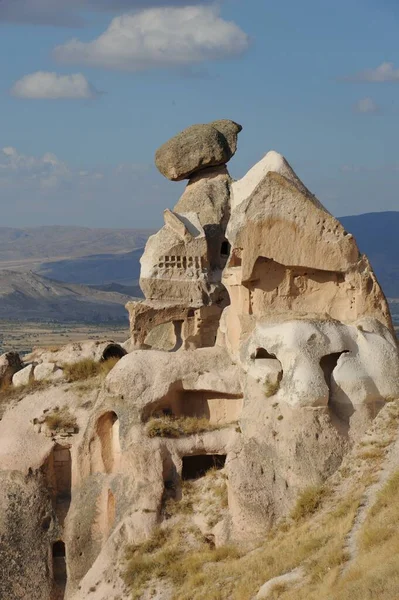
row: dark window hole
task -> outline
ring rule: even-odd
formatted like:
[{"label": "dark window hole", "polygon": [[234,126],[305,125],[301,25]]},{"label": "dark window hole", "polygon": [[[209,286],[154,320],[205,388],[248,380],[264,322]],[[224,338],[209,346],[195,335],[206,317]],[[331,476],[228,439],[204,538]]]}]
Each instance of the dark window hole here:
[{"label": "dark window hole", "polygon": [[220,470],[224,467],[226,459],[226,455],[210,454],[205,454],[203,455],[195,455],[183,457],[182,478],[184,480],[190,480],[197,479],[203,476],[211,469],[215,468]]},{"label": "dark window hole", "polygon": [[54,595],[57,599],[57,597],[64,597],[63,595],[65,588],[67,579],[67,575],[65,555],[65,545],[63,541],[58,541],[53,544],[52,550],[53,570],[53,575],[54,583],[56,587],[54,591]]},{"label": "dark window hole", "polygon": [[255,355],[255,360],[258,359],[275,359],[277,358],[275,354],[269,353],[266,349],[262,348],[258,348]]},{"label": "dark window hole", "polygon": [[122,347],[116,344],[109,344],[105,349],[102,356],[102,361],[106,361],[112,358],[116,358],[120,359],[128,353]]},{"label": "dark window hole", "polygon": [[230,252],[230,245],[227,241],[223,241],[221,245],[221,248],[220,253],[222,257],[226,258],[229,256]]}]

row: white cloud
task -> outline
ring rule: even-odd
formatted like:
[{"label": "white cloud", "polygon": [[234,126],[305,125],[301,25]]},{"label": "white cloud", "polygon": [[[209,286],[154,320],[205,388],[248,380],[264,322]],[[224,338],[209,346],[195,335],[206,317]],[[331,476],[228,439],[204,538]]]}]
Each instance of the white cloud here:
[{"label": "white cloud", "polygon": [[45,188],[56,187],[63,179],[64,181],[70,177],[70,170],[66,164],[58,159],[53,153],[46,153],[41,157],[30,156],[19,153],[15,147],[5,147],[0,150],[0,186],[7,187],[12,187],[25,184],[44,189]]},{"label": "white cloud", "polygon": [[365,114],[375,114],[379,112],[380,110],[379,106],[378,106],[372,98],[368,97],[361,99],[355,104],[354,108],[355,112]]},{"label": "white cloud", "polygon": [[399,68],[395,68],[394,63],[390,62],[385,62],[381,64],[381,65],[374,69],[368,69],[361,72],[352,77],[348,78],[348,80],[356,81],[361,82],[380,83],[391,82],[399,82]]},{"label": "white cloud", "polygon": [[35,99],[87,99],[92,98],[98,95],[98,91],[89,83],[83,74],[60,75],[54,72],[49,72],[39,71],[23,77],[14,84],[11,90],[12,95],[22,98]]},{"label": "white cloud", "polygon": [[172,207],[183,190],[184,182],[180,186],[172,186],[158,172],[154,166],[147,164],[124,163],[113,166],[89,166],[82,165],[72,166],[50,152],[37,156],[26,154],[11,146],[0,148],[0,196],[2,200],[2,225],[6,226],[56,224],[76,224],[80,225],[117,227],[124,226],[129,222],[131,227],[153,227],[162,221],[162,212],[166,206]]},{"label": "white cloud", "polygon": [[154,68],[164,68],[197,64],[205,61],[222,59],[243,53],[248,48],[249,38],[235,23],[224,20],[215,7],[199,6],[187,6],[182,8],[171,7],[149,9],[133,14],[127,14],[114,18],[105,32],[92,42],[84,42],[73,39],[55,49],[55,56],[59,61],[67,63],[79,63],[113,69],[139,71]]}]

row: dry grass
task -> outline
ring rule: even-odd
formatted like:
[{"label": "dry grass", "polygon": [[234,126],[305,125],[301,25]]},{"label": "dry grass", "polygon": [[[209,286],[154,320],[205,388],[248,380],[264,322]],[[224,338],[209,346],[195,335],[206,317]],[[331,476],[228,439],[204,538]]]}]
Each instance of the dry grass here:
[{"label": "dry grass", "polygon": [[84,381],[99,376],[105,378],[113,367],[114,367],[119,360],[119,358],[112,358],[105,361],[98,362],[91,359],[84,359],[78,362],[63,366],[65,379],[69,382]]},{"label": "dry grass", "polygon": [[334,600],[397,600],[399,596],[399,540],[397,524],[399,520],[399,470],[387,483],[378,495],[376,501],[369,512],[359,537],[359,553],[354,563],[341,579],[329,597]]},{"label": "dry grass", "polygon": [[182,417],[178,418],[165,416],[160,418],[153,418],[148,421],[146,428],[146,432],[149,438],[160,437],[179,438],[184,436],[202,433],[216,430],[222,427],[219,425],[211,424],[208,419],[204,418],[188,417]]},{"label": "dry grass", "polygon": [[[188,532],[180,531],[180,548],[174,531],[169,531],[167,538],[157,550],[144,555],[138,548],[134,554],[136,561],[130,563],[127,575],[134,591],[133,598],[138,599],[148,583],[158,578],[166,585],[170,583],[174,591],[173,600],[251,600],[265,582],[300,567],[304,570],[304,581],[298,585],[285,584],[274,590],[272,599],[288,600],[399,600],[399,537],[396,529],[399,518],[399,471],[387,484],[379,494],[364,523],[359,536],[359,554],[344,572],[342,567],[348,563],[347,541],[367,488],[377,480],[376,466],[382,464],[383,456],[373,456],[359,460],[359,447],[352,453],[351,477],[339,477],[324,487],[315,486],[303,491],[290,517],[264,536],[262,544],[250,553],[240,555],[236,550],[226,552],[220,563],[209,548],[204,548],[202,540],[192,545]],[[398,421],[397,411],[384,421],[382,435],[369,447],[360,450],[383,449],[387,447],[386,436],[392,431],[391,444],[397,431]],[[139,564],[140,588],[136,587],[135,568]],[[211,472],[201,479],[205,483],[218,475]],[[203,490],[196,481],[194,485],[203,494]],[[146,569],[145,580],[141,574]],[[181,553],[185,546],[188,552]],[[198,509],[194,503],[194,513]]]},{"label": "dry grass", "polygon": [[68,406],[61,409],[56,408],[51,414],[46,415],[45,422],[48,427],[51,431],[54,431],[62,429],[77,429],[77,421],[75,416],[70,413]]},{"label": "dry grass", "polygon": [[138,600],[149,583],[156,579],[172,583],[175,589],[179,589],[178,595],[174,595],[174,600],[180,600],[183,596],[187,578],[201,577],[204,572],[204,566],[210,567],[212,564],[219,563],[239,557],[238,551],[232,547],[210,548],[209,544],[203,539],[199,530],[194,528],[188,530],[177,527],[170,528],[159,528],[155,530],[151,538],[142,545],[130,547],[127,552],[127,564],[125,572],[125,581],[131,590],[133,600]]},{"label": "dry grass", "polygon": [[292,518],[297,521],[313,514],[321,506],[322,502],[326,495],[326,488],[322,486],[312,486],[305,489],[300,495],[294,508],[291,513]]},{"label": "dry grass", "polygon": [[[221,563],[214,550],[204,547],[203,541],[198,545],[190,546],[187,535],[180,531],[180,542],[173,541],[175,532],[161,533],[161,547],[158,531],[154,539],[143,549],[135,548],[127,569],[127,580],[132,587],[134,600],[138,600],[149,582],[155,579],[167,580],[173,585],[174,593],[173,600],[250,600],[265,582],[301,566],[304,568],[307,582],[306,589],[293,589],[289,586],[281,586],[276,597],[286,600],[317,600],[330,598],[328,594],[323,595],[315,592],[327,584],[332,590],[340,575],[342,566],[348,558],[344,550],[347,536],[352,527],[364,489],[358,484],[342,502],[332,498],[330,489],[312,488],[301,495],[297,517],[276,528],[265,536],[263,544],[253,552],[242,556],[236,549],[218,549],[223,557]],[[211,472],[202,480],[218,483],[217,474]],[[221,491],[222,498],[226,491]]]}]

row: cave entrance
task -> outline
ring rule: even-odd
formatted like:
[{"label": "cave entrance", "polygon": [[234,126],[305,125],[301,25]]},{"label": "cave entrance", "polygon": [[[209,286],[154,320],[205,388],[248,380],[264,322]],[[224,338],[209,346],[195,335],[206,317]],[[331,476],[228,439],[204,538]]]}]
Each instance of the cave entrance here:
[{"label": "cave entrance", "polygon": [[196,455],[184,456],[182,459],[182,480],[194,480],[202,477],[211,469],[215,468],[219,470],[224,467],[226,459],[226,455],[214,454],[204,454],[200,455]]},{"label": "cave entrance", "polygon": [[105,349],[102,356],[102,361],[106,361],[110,359],[120,359],[127,354],[126,350],[121,347],[120,345],[116,344],[109,344]]},{"label": "cave entrance", "polygon": [[176,320],[178,321],[173,321],[175,343],[174,347],[169,351],[171,352],[175,352],[181,348],[183,344],[183,340],[182,336],[184,321],[180,320]]},{"label": "cave entrance", "polygon": [[52,564],[53,580],[54,584],[53,587],[52,600],[63,600],[67,581],[67,575],[66,558],[65,545],[63,541],[58,541],[53,544],[52,551]]},{"label": "cave entrance", "polygon": [[47,486],[50,492],[54,511],[61,526],[63,525],[70,506],[71,500],[72,466],[71,455],[69,447],[66,447],[56,444],[47,460],[44,468]]},{"label": "cave entrance", "polygon": [[97,426],[97,433],[101,446],[101,455],[104,471],[107,473],[115,472],[119,466],[120,460],[119,422],[118,417],[115,412],[107,412],[98,419]]},{"label": "cave entrance", "polygon": [[337,365],[339,358],[344,354],[349,352],[347,351],[343,351],[341,352],[333,353],[322,357],[320,361],[320,367],[322,368],[325,380],[331,395],[331,381],[333,372]]},{"label": "cave entrance", "polygon": [[340,407],[337,403],[333,402],[332,391],[332,383],[333,371],[337,366],[339,358],[344,354],[348,353],[350,351],[343,351],[334,353],[324,356],[320,359],[320,366],[323,372],[326,383],[329,391],[328,406],[331,412],[337,416],[342,419],[347,417],[347,412],[353,407],[348,401],[347,406],[343,404]]},{"label": "cave entrance", "polygon": [[266,349],[262,348],[258,348],[256,351],[254,358],[255,360],[264,359],[275,359],[277,358],[275,354],[273,354],[269,353]]},{"label": "cave entrance", "polygon": [[225,241],[223,241],[221,245],[221,247],[220,254],[222,258],[228,258],[228,257],[230,253],[231,246],[230,246],[229,242]]}]

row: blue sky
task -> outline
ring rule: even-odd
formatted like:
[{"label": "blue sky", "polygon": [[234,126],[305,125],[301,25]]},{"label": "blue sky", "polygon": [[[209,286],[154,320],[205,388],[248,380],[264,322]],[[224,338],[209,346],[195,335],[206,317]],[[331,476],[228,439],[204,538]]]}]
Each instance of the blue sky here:
[{"label": "blue sky", "polygon": [[317,0],[274,2],[267,0],[227,0],[216,2],[174,0],[2,0],[0,7],[0,51],[2,55],[0,85],[0,188],[3,226],[23,226],[47,224],[72,224],[99,227],[155,227],[160,224],[162,209],[176,202],[185,185],[165,181],[152,165],[155,149],[185,126],[230,117],[243,125],[238,151],[229,166],[231,174],[238,179],[270,149],[281,151],[314,194],[337,216],[384,210],[398,210],[399,158],[399,9],[393,0],[351,0],[328,2]]}]

